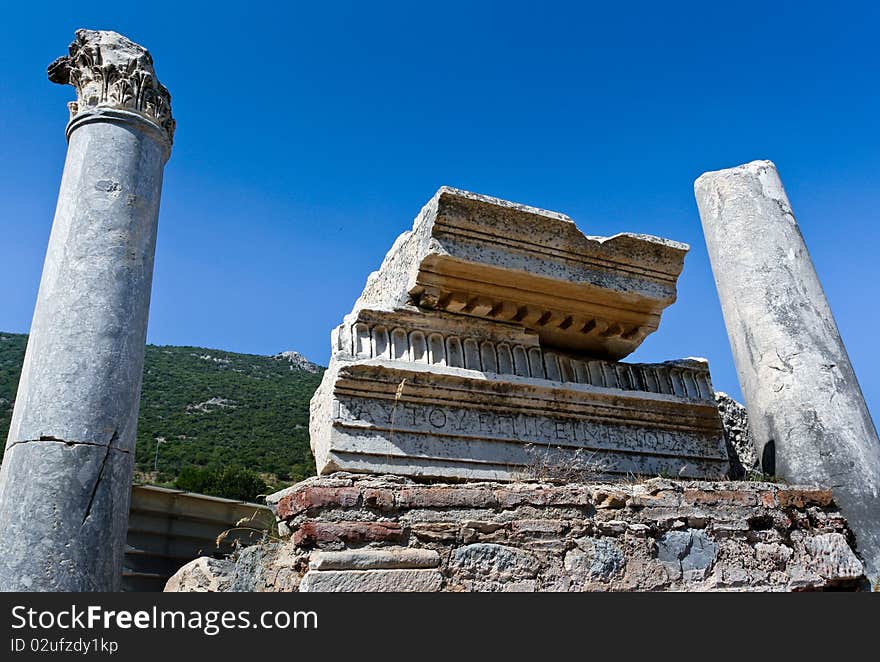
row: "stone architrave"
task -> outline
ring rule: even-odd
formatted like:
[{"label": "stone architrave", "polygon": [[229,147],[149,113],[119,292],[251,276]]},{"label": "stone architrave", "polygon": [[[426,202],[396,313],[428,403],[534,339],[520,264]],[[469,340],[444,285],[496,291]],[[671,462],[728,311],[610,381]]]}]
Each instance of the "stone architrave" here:
[{"label": "stone architrave", "polygon": [[880,573],[880,442],[828,303],[774,164],[768,161],[756,161],[730,169],[706,173],[696,180],[695,192],[714,275],[754,439],[764,458],[764,469],[792,482],[809,482],[833,487],[835,498],[856,535],[858,548],[873,579]]},{"label": "stone architrave", "polygon": [[174,128],[169,93],[157,80],[148,51],[114,32],[79,30],[68,54],[49,66],[50,81],[75,86],[78,100],[69,104],[68,151],[0,478],[0,590],[103,591],[118,589],[126,534],[145,343],[163,169],[171,151]]},{"label": "stone architrave", "polygon": [[413,230],[397,239],[378,272],[373,273],[354,309],[333,333],[331,362],[311,403],[310,438],[319,471],[383,472],[437,478],[494,480],[622,473],[721,478],[729,467],[706,361],[694,359],[647,365],[621,363],[613,360],[632,351],[659,322],[660,311],[675,300],[675,286],[687,246],[647,236],[585,237],[566,216],[443,187],[417,217]]}]

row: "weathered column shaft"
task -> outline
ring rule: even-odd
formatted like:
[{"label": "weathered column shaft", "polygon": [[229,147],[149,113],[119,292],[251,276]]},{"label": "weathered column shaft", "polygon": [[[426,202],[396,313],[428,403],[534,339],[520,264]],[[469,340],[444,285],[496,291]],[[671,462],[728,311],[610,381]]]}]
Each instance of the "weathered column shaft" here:
[{"label": "weathered column shaft", "polygon": [[788,481],[830,486],[857,539],[857,545],[871,577],[876,578],[880,569],[880,442],[825,295],[774,165],[768,161],[757,161],[731,169],[706,173],[695,182],[695,191],[711,263],[753,435],[765,459],[765,472],[775,456],[775,473]]},{"label": "weathered column shaft", "polygon": [[0,477],[0,586],[4,590],[73,591],[118,589],[126,534],[163,167],[170,153],[173,125],[167,91],[155,80],[149,53],[116,33],[80,30],[68,56],[50,66],[50,80],[76,85],[78,95],[67,130],[69,147]]}]

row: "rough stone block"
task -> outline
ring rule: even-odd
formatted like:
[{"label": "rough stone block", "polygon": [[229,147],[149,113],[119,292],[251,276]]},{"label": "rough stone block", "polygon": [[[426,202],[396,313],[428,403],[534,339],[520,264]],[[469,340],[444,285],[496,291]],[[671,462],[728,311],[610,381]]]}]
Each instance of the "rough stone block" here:
[{"label": "rough stone block", "polygon": [[709,538],[703,530],[691,530],[681,531],[669,531],[657,542],[657,559],[674,571],[685,577],[702,577],[715,561],[718,551],[718,545]]},{"label": "rough stone block", "polygon": [[450,562],[450,571],[455,575],[470,579],[476,578],[487,581],[502,581],[535,578],[540,568],[540,563],[535,555],[514,547],[488,543],[475,543],[456,549]]},{"label": "rough stone block", "polygon": [[390,489],[372,488],[365,488],[362,495],[364,506],[385,511],[394,509],[395,505],[394,493]]},{"label": "rough stone block", "polygon": [[322,551],[313,553],[310,559],[309,567],[313,570],[358,570],[381,569],[413,569],[436,568],[440,563],[440,558],[437,551],[426,549],[415,549],[396,547],[389,548],[348,550],[342,551]]},{"label": "rough stone block", "polygon": [[625,557],[618,544],[612,540],[605,538],[584,538],[576,541],[577,549],[570,551],[565,555],[564,566],[574,579],[582,583],[587,580],[608,582],[622,570],[626,562]]},{"label": "rough stone block", "polygon": [[826,533],[818,535],[806,537],[803,541],[804,548],[810,557],[809,568],[830,582],[851,581],[863,577],[864,569],[862,562],[857,558],[848,544],[844,536],[838,533]]},{"label": "rough stone block", "polygon": [[460,527],[457,523],[447,522],[436,522],[434,523],[420,523],[412,525],[411,530],[414,536],[422,542],[438,542],[442,543],[455,541],[459,536]]},{"label": "rough stone block", "polygon": [[304,575],[299,587],[300,592],[437,592],[442,588],[443,577],[438,571],[417,569],[393,570],[379,570],[319,571],[311,570]]}]

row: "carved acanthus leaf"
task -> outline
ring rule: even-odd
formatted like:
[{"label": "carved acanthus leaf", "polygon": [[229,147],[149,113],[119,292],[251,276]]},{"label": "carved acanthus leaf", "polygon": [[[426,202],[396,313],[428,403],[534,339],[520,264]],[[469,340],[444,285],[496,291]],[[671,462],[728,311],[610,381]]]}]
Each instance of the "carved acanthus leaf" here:
[{"label": "carved acanthus leaf", "polygon": [[154,72],[152,58],[147,50],[115,32],[87,30],[81,29],[76,32],[76,38],[70,46],[68,55],[57,59],[47,68],[50,82],[73,85],[77,92],[77,101],[68,104],[72,119],[80,113],[92,108],[102,107],[117,108],[137,112],[162,127],[168,135],[169,140],[173,138],[176,123],[172,116],[170,93],[158,80]]}]

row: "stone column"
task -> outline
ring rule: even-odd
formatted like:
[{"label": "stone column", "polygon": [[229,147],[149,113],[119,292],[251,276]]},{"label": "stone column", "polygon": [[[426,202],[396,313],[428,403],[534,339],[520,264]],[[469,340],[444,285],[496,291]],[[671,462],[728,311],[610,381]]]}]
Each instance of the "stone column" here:
[{"label": "stone column", "polygon": [[875,579],[880,571],[880,442],[829,306],[774,164],[768,161],[756,161],[735,168],[706,173],[695,181],[695,192],[709,254],[754,439],[762,450],[765,470],[789,481],[829,486],[855,534],[869,576]]},{"label": "stone column", "polygon": [[78,99],[69,105],[71,116],[67,129],[68,151],[0,478],[0,586],[1,590],[64,591],[118,590],[126,535],[157,224],[164,165],[169,157],[174,128],[168,91],[157,81],[148,51],[114,32],[78,30],[69,53],[49,66],[50,81],[75,86]]}]

